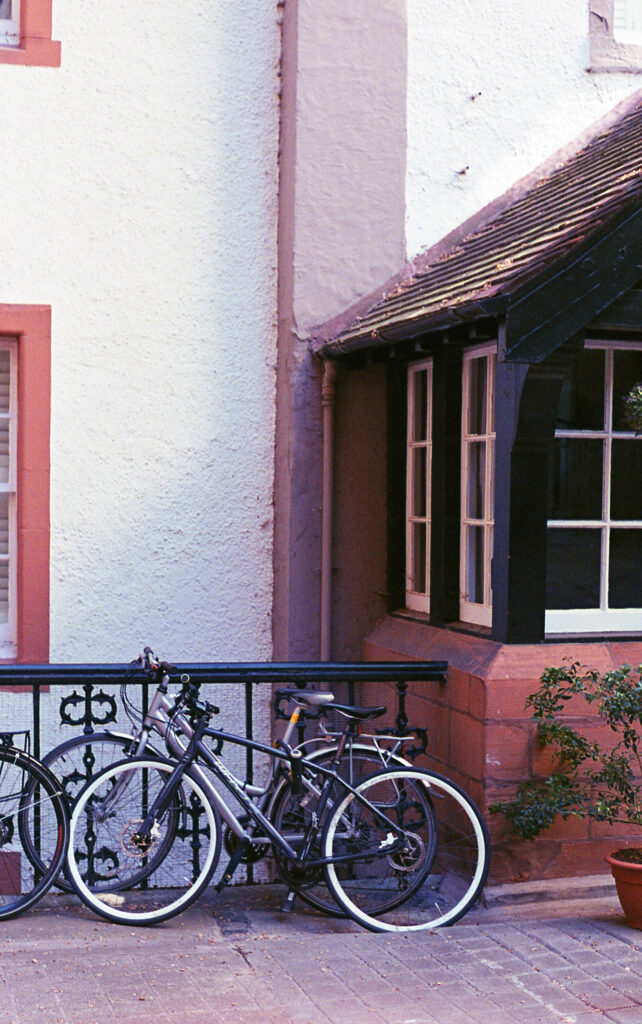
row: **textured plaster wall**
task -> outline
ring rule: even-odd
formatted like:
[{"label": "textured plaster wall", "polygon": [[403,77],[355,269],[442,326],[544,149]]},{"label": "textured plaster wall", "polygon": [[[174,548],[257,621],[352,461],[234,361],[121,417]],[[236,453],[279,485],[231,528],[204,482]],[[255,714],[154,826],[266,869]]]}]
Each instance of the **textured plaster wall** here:
[{"label": "textured plaster wall", "polygon": [[592,123],[642,85],[639,74],[589,72],[589,0],[499,0],[491,5],[465,0],[454,4],[446,0],[408,0],[408,160],[406,182],[406,222],[407,250],[410,257],[429,247],[510,187],[556,151],[568,145]]},{"label": "textured plaster wall", "polygon": [[406,155],[405,103],[406,27],[405,0],[323,0],[298,0],[296,90],[296,155],[294,230],[294,315],[299,335],[305,337],[313,326],[342,311],[391,275],[404,262],[404,182]]},{"label": "textured plaster wall", "polygon": [[270,0],[195,0],[105,4],[99,0],[56,0],[53,37],[62,43],[61,69],[0,66],[2,303],[51,303],[53,314],[53,349],[51,541],[51,661],[125,661],[146,641],[175,660],[259,660],[271,657],[272,546],[279,38],[276,5]]}]

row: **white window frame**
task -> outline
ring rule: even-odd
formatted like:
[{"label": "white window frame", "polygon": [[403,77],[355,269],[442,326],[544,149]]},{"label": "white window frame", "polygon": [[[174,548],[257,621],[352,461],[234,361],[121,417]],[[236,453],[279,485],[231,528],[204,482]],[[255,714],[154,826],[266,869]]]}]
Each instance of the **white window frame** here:
[{"label": "white window frame", "polygon": [[631,443],[642,443],[642,439],[638,440],[631,439],[631,431],[626,432],[613,430],[612,410],[613,396],[613,354],[615,350],[633,349],[640,351],[642,347],[639,343],[603,339],[586,341],[585,348],[604,350],[607,354],[605,360],[605,387],[606,395],[603,430],[556,430],[555,436],[561,438],[593,439],[602,441],[604,447],[602,493],[602,518],[593,520],[548,520],[548,528],[601,529],[600,592],[600,607],[595,609],[568,609],[546,610],[545,619],[545,634],[639,632],[642,628],[642,608],[609,609],[608,604],[608,580],[610,535],[613,530],[642,528],[642,520],[612,520],[610,516],[611,474],[611,453],[613,440],[626,439]]},{"label": "white window frame", "polygon": [[613,36],[616,42],[625,44],[642,45],[642,0],[613,0]]},{"label": "white window frame", "polygon": [[0,622],[0,658],[8,658],[15,657],[17,647],[16,643],[17,623],[17,464],[17,435],[18,431],[17,410],[18,383],[17,379],[18,361],[18,344],[16,339],[0,337],[0,350],[10,352],[10,372],[9,409],[7,413],[0,412],[0,421],[8,421],[9,428],[8,437],[9,445],[8,480],[0,483],[0,492],[8,494],[8,555],[0,555],[0,562],[8,562],[8,612],[7,623]]},{"label": "white window frame", "polygon": [[[492,589],[491,580],[494,521],[493,494],[494,488],[495,436],[495,373],[497,353],[496,342],[466,349],[463,354],[462,393],[460,550],[460,621],[488,627],[492,626]],[[487,385],[485,395],[485,430],[481,433],[473,433],[470,428],[470,391],[471,367],[474,361],[483,358],[487,360]],[[474,567],[470,564],[468,538],[472,529],[481,529],[483,540],[482,567],[482,582],[483,598],[481,602],[471,600],[469,580]],[[481,493],[481,516],[471,516],[468,503],[471,466],[470,456],[474,445],[482,445],[484,449],[484,470]]]},{"label": "white window frame", "polygon": [[20,30],[20,8],[21,0],[12,0],[11,11],[11,18],[0,17],[0,46],[19,46],[21,41]]},{"label": "white window frame", "polygon": [[[407,387],[406,498],[406,573],[405,602],[408,609],[430,614],[431,494],[432,454],[432,396],[433,362],[431,358],[420,362],[410,364],[408,368]],[[427,406],[424,412],[426,426],[425,437],[417,438],[415,426],[417,379],[422,372],[427,374],[426,399]],[[425,474],[424,515],[418,515],[415,506],[416,482],[415,478],[416,464],[415,455],[417,451],[425,451]],[[425,575],[421,588],[417,586],[414,570],[416,562],[417,525],[425,527],[425,549],[423,553]]]}]

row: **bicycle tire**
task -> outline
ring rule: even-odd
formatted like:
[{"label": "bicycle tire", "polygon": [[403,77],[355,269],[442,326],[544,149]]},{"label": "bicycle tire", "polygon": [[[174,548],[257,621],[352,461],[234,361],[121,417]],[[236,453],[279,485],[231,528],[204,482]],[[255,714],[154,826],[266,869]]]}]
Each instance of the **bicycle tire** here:
[{"label": "bicycle tire", "polygon": [[[142,841],[135,828],[176,767],[175,762],[148,757],[127,759],[109,767],[90,781],[78,798],[72,812],[68,858],[68,876],[74,889],[85,905],[111,922],[132,925],[150,925],[166,920],[180,913],[196,900],[209,883],[219,861],[221,845],[221,825],[218,809],[210,803],[200,784],[188,770],[183,775],[179,784],[187,798],[180,806],[191,820],[177,821],[167,812],[154,826],[154,830]],[[86,868],[77,857],[77,831],[91,821],[93,834],[89,841],[90,860]],[[117,884],[92,868],[96,858],[113,863],[112,873],[117,879]],[[135,888],[141,879],[141,862],[165,844],[164,854],[152,857],[153,863],[145,865],[144,888]],[[101,816],[100,807],[115,789],[108,804],[108,816]]]},{"label": "bicycle tire", "polygon": [[[284,778],[276,790],[267,814],[271,822],[295,850],[301,842],[315,805],[310,799],[308,789],[302,794],[293,793],[290,779]],[[347,913],[337,902],[328,888],[322,868],[303,869],[298,875],[291,863],[274,847],[274,859],[280,875],[306,904],[328,916],[345,917]],[[382,768],[382,759],[375,747],[365,744],[354,744],[351,749],[346,748],[339,770],[340,776],[354,786],[363,779]],[[305,755],[307,759],[328,768],[336,755],[336,747],[327,747]],[[390,755],[388,761],[396,767],[410,767],[410,763],[398,755]],[[343,791],[336,794],[336,799],[342,795]],[[320,855],[320,841],[317,849]]]},{"label": "bicycle tire", "polygon": [[[67,801],[70,814],[76,799],[88,781],[110,765],[132,754],[138,741],[136,737],[128,734],[105,731],[96,733],[76,735],[56,746],[42,758],[42,764],[54,774],[61,784],[64,797]],[[73,892],[73,888],[67,878],[64,869],[59,874],[55,883],[57,888],[67,892]],[[37,852],[28,840],[25,844],[25,851],[35,868],[40,868]],[[145,748],[146,753],[155,756],[161,756],[148,742]]]},{"label": "bicycle tire", "polygon": [[[0,748],[0,920],[10,918],[34,905],[52,886],[63,864],[69,839],[69,813],[57,780],[41,763],[24,752],[10,747]],[[26,842],[38,851],[38,864],[34,865],[24,848]]]},{"label": "bicycle tire", "polygon": [[[412,931],[449,925],[460,919],[479,898],[488,874],[490,855],[488,832],[479,811],[464,791],[453,782],[433,772],[413,768],[379,772],[356,786],[358,796],[350,793],[335,804],[326,822],[321,844],[324,856],[330,859],[354,853],[355,859],[326,864],[325,871],[328,887],[339,904],[354,921],[373,931]],[[432,854],[428,847],[423,826],[417,828],[413,817],[418,793],[429,799],[433,809],[436,828]],[[384,855],[383,851],[395,841],[390,826],[358,798],[364,798],[406,832],[407,842],[403,850]],[[389,898],[389,889],[412,887],[411,895],[389,911],[382,909]]]}]

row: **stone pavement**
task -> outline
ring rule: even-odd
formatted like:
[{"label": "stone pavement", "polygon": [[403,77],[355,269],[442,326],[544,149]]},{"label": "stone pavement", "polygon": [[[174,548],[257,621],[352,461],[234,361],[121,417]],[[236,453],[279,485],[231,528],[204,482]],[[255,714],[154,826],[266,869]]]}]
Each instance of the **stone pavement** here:
[{"label": "stone pavement", "polygon": [[51,894],[29,913],[0,925],[0,1024],[249,1024],[517,1024],[642,1024],[642,933],[625,927],[610,879],[596,879],[489,889],[486,907],[476,908],[455,926],[427,933],[395,935],[369,933],[346,921],[322,917],[300,906],[292,916],[280,914],[281,886],[258,886],[209,895],[179,918],[152,929],[133,929],[100,921],[71,897]]}]

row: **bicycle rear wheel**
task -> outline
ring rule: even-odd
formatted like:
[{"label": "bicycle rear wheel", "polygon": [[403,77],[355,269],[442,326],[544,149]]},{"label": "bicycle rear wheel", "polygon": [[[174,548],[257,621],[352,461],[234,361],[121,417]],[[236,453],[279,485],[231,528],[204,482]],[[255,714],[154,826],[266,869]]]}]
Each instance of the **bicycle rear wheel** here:
[{"label": "bicycle rear wheel", "polygon": [[[0,919],[10,918],[31,906],[46,893],[55,880],[64,861],[69,835],[69,820],[67,808],[56,778],[36,760],[20,750],[0,747]],[[26,853],[27,847],[37,852],[37,866]]]},{"label": "bicycle rear wheel", "polygon": [[[337,859],[325,867],[327,883],[336,900],[356,922],[374,931],[397,931],[418,930],[452,924],[467,912],[480,895],[489,870],[489,844],[487,830],[479,812],[468,796],[454,783],[434,773],[419,769],[409,768],[380,772],[359,784],[356,795],[350,793],[335,804],[327,821],[321,843],[324,857]],[[426,818],[422,808],[427,799],[433,813]],[[402,845],[395,839],[397,827],[404,829]],[[391,903],[396,893],[403,898]]]},{"label": "bicycle rear wheel", "polygon": [[[317,780],[307,780],[301,793],[294,793],[290,781],[286,779],[282,782],[275,795],[268,815],[273,824],[295,850],[301,846],[312,816],[317,810],[317,795],[323,785],[324,778],[320,772]],[[310,906],[330,916],[346,917],[345,909],[339,905],[327,886],[323,867],[298,869],[274,847],[274,857],[280,875],[296,892],[299,897]],[[376,748],[361,743],[346,747],[338,772],[341,777],[354,787],[366,777],[382,769],[382,757]],[[310,760],[329,769],[336,755],[336,748],[327,747],[305,756]],[[390,755],[388,763],[396,767],[409,767],[409,763],[396,755]],[[334,801],[340,799],[345,791],[339,784],[335,784]],[[431,813],[429,805],[425,802],[423,811],[427,816]],[[315,853],[320,856],[320,841],[321,829]],[[327,816],[333,804],[332,796],[325,812]]]},{"label": "bicycle rear wheel", "polygon": [[107,919],[117,923],[148,925],[169,919],[187,908],[208,885],[220,856],[221,828],[218,810],[211,803],[197,780],[185,771],[168,809],[154,824],[146,835],[139,831],[140,825],[176,767],[175,763],[151,758],[125,760],[109,767],[91,781],[78,798],[72,813],[68,865],[68,876],[76,892],[88,907]]}]

